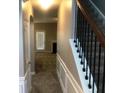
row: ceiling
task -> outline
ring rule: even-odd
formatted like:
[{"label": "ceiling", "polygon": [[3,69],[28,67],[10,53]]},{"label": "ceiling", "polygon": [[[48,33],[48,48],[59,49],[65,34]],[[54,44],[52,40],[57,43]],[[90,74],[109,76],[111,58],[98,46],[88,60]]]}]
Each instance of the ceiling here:
[{"label": "ceiling", "polygon": [[31,0],[32,5],[33,9],[34,18],[34,22],[43,22],[52,21],[56,21],[57,20],[58,10],[60,4],[62,0],[54,0],[53,4],[51,6],[48,10],[44,10],[40,4],[39,4],[38,0]]}]

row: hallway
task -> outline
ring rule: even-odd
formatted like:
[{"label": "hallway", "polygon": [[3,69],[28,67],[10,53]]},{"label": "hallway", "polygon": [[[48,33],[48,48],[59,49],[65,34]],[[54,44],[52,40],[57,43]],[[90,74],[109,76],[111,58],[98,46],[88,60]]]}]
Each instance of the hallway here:
[{"label": "hallway", "polygon": [[35,61],[36,60],[35,66],[36,66],[35,68],[36,74],[32,76],[32,89],[31,93],[62,93],[62,90],[57,76],[56,69],[56,54],[46,53],[36,53]]},{"label": "hallway", "polygon": [[[104,28],[105,18],[103,14],[96,9],[96,7],[93,7],[91,2],[82,0],[23,0],[20,12],[20,26],[19,37],[20,35],[19,42],[19,80],[20,86],[19,84],[20,93],[63,93],[61,92],[70,93],[104,93],[105,89],[105,51],[105,39]],[[50,53],[56,50],[57,54]]]}]

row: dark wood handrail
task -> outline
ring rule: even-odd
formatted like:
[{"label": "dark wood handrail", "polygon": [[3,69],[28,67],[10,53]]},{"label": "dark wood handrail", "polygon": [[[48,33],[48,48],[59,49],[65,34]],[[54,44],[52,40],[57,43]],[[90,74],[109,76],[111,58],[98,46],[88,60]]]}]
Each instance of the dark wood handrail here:
[{"label": "dark wood handrail", "polygon": [[83,1],[80,0],[76,0],[77,4],[83,15],[85,17],[92,29],[92,32],[93,30],[96,35],[97,39],[100,43],[102,47],[105,47],[105,36],[103,32],[99,27],[95,21],[94,20],[92,16],[91,15],[91,14],[85,4],[81,2]]}]

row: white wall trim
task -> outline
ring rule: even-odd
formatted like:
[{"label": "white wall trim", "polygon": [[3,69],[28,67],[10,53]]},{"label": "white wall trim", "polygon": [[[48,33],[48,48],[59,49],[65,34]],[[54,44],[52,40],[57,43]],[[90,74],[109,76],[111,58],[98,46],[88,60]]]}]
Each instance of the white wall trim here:
[{"label": "white wall trim", "polygon": [[65,90],[63,83],[61,79],[59,71],[57,69],[57,73],[59,80],[63,93],[66,93]]},{"label": "white wall trim", "polygon": [[28,73],[29,67],[26,72],[24,77],[19,77],[19,80],[22,81],[26,80],[27,77],[29,72]]},{"label": "white wall trim", "polygon": [[26,72],[24,77],[19,77],[19,93],[29,93],[30,92],[32,87],[31,86],[31,76],[30,69],[30,65],[29,65]]},{"label": "white wall trim", "polygon": [[65,78],[66,76],[65,81],[65,87],[64,89],[63,84],[60,76],[61,72],[60,70],[60,74],[58,70],[57,72],[59,73],[57,73],[60,80],[61,85],[63,90],[63,93],[67,93],[67,82],[68,84],[67,78],[72,85],[75,91],[75,93],[84,93],[83,90],[75,79],[73,75],[71,73],[67,67],[64,63],[64,62],[60,56],[61,55],[57,54],[57,58],[59,62],[59,63],[64,70],[65,72]]},{"label": "white wall trim", "polygon": [[26,93],[25,90],[26,90],[25,87],[25,81],[21,79],[19,82],[19,93]]}]

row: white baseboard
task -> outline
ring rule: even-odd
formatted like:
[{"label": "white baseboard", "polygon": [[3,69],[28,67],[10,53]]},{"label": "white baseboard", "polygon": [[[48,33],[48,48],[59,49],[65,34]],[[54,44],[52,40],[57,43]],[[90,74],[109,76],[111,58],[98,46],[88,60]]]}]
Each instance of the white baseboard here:
[{"label": "white baseboard", "polygon": [[57,69],[57,73],[59,80],[63,93],[65,93],[65,89],[62,81],[60,75],[59,71]]},{"label": "white baseboard", "polygon": [[26,93],[25,85],[25,81],[24,80],[20,80],[19,83],[19,93]]},{"label": "white baseboard", "polygon": [[[64,62],[59,55],[58,53],[57,56],[57,63],[58,61],[57,66],[58,64],[60,68],[62,68],[62,69],[58,69],[57,70],[58,77],[63,91],[63,93],[72,93],[69,91],[72,91],[74,93],[84,93],[83,90],[77,82],[69,70],[64,63]],[[65,76],[63,77],[65,77],[65,81],[63,83],[61,75],[62,74],[61,71],[63,69],[64,72],[65,72]],[[69,87],[73,87],[72,88],[70,88],[74,90],[69,90],[68,91]],[[64,85],[65,83],[65,87]]]}]

